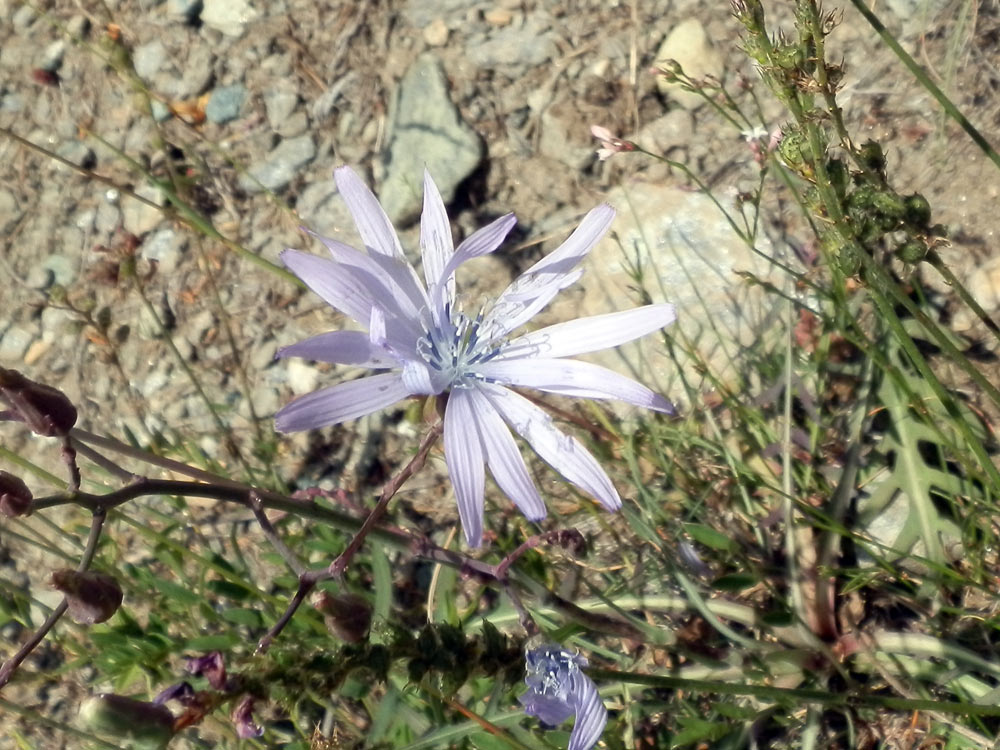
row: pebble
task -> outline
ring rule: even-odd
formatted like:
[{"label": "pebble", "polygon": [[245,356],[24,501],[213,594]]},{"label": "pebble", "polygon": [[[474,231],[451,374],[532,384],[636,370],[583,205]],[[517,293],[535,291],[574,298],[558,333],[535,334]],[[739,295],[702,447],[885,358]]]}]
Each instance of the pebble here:
[{"label": "pebble", "polygon": [[316,147],[311,133],[296,137],[285,139],[261,161],[251,166],[246,175],[240,177],[239,183],[241,187],[249,192],[260,192],[264,190],[277,191],[287,186],[302,168],[316,157]]},{"label": "pebble", "polygon": [[23,360],[26,365],[34,365],[51,347],[53,342],[51,336],[47,337],[43,336],[43,338],[37,339],[30,344],[23,356]]},{"label": "pebble", "polygon": [[49,71],[56,71],[61,67],[66,47],[66,42],[62,38],[49,44],[45,49],[42,55],[40,67],[44,70]]},{"label": "pebble", "polygon": [[636,139],[637,143],[644,148],[655,153],[665,154],[673,148],[688,144],[692,137],[694,129],[694,116],[687,110],[680,108],[676,108],[644,126],[639,133]]},{"label": "pebble", "polygon": [[212,93],[205,108],[206,118],[213,123],[222,124],[236,119],[239,115],[247,95],[247,90],[241,83],[217,88]]},{"label": "pebble", "polygon": [[203,24],[219,31],[228,36],[237,38],[243,35],[248,24],[256,20],[261,14],[246,0],[204,0],[200,15],[200,19]]},{"label": "pebble", "polygon": [[157,99],[152,99],[150,105],[151,109],[151,113],[156,122],[164,122],[173,116],[171,109],[161,101]]},{"label": "pebble", "polygon": [[467,56],[470,62],[480,68],[492,68],[498,66],[519,66],[530,67],[539,66],[558,56],[559,52],[548,24],[542,19],[534,15],[520,27],[512,26],[495,31],[482,43],[468,45]]},{"label": "pebble", "polygon": [[323,179],[307,186],[300,192],[295,207],[298,215],[304,224],[314,231],[326,237],[337,237],[350,244],[353,240],[342,239],[345,233],[353,231],[353,220],[332,179]]},{"label": "pebble", "polygon": [[484,20],[488,23],[492,25],[501,27],[510,24],[513,17],[512,12],[505,8],[495,8],[487,10],[484,14]]},{"label": "pebble", "polygon": [[72,17],[67,25],[67,32],[70,38],[74,40],[81,40],[87,37],[90,30],[90,21],[86,16],[78,14]]},{"label": "pebble", "polygon": [[443,46],[447,43],[449,35],[449,30],[447,24],[442,18],[438,17],[424,28],[422,34],[425,42],[432,47],[439,47]]},{"label": "pebble", "polygon": [[5,331],[0,339],[0,361],[12,363],[21,361],[28,348],[34,339],[34,335],[25,329],[17,325],[12,325]]},{"label": "pebble", "polygon": [[20,6],[13,16],[12,20],[15,31],[20,32],[25,31],[28,27],[34,23],[38,16],[37,12],[31,5],[26,3]]},{"label": "pebble", "polygon": [[159,270],[164,273],[169,273],[175,270],[180,262],[187,244],[186,239],[170,228],[162,228],[151,234],[142,244],[141,256],[149,260],[156,261],[159,265]]},{"label": "pebble", "polygon": [[[55,153],[59,156],[80,167],[86,169],[90,169],[94,167],[96,163],[96,156],[94,152],[86,143],[75,139],[63,143],[56,149]],[[53,162],[57,171],[70,171],[69,167],[63,164],[57,162]]]},{"label": "pebble", "polygon": [[203,4],[202,0],[168,0],[167,5],[167,14],[188,23],[192,23],[198,20],[199,14],[202,12]]},{"label": "pebble", "polygon": [[[682,21],[673,28],[661,44],[656,55],[657,64],[672,60],[680,64],[685,74],[692,79],[702,79],[708,76],[721,77],[723,73],[723,59],[720,53],[712,44],[703,25],[695,18],[689,18]],[[679,82],[669,82],[662,76],[657,76],[657,86],[661,93],[668,96],[679,105],[690,110],[696,109],[705,103],[705,99],[697,93],[684,90]]]},{"label": "pebble", "polygon": [[0,187],[0,233],[6,233],[12,229],[21,218],[22,212],[13,193],[6,189]]},{"label": "pebble", "polygon": [[431,173],[446,204],[453,200],[456,187],[477,168],[483,156],[483,144],[475,130],[462,120],[459,112],[450,99],[447,80],[440,62],[433,53],[425,53],[410,66],[400,83],[394,107],[386,175],[380,190],[383,208],[394,223],[402,223],[418,216],[422,203],[422,186],[424,167]]},{"label": "pebble", "polygon": [[299,99],[296,89],[288,84],[279,84],[275,87],[268,89],[263,96],[267,119],[273,130],[277,130],[291,115],[298,103]]},{"label": "pebble", "polygon": [[[78,268],[78,264],[67,255],[59,253],[55,253],[48,256],[43,262],[41,267],[46,273],[51,275],[53,283],[66,287],[71,285],[76,279]],[[67,240],[67,234],[63,235],[63,244],[67,250],[79,252],[79,243],[75,238],[82,238],[82,234],[76,228],[69,228],[73,230],[68,235],[74,239]]]},{"label": "pebble", "polygon": [[133,63],[136,73],[143,79],[150,80],[157,74],[166,60],[167,52],[163,43],[157,38],[134,49],[133,56]]},{"label": "pebble", "polygon": [[[135,200],[129,196],[123,196],[121,200],[123,226],[127,232],[140,237],[155,228],[160,222],[162,218],[162,211],[155,207]],[[164,199],[157,188],[144,184],[136,188],[135,193],[140,196],[148,199],[161,206],[164,204]]]},{"label": "pebble", "polygon": [[306,361],[298,358],[288,358],[286,365],[287,384],[295,395],[301,395],[316,390],[319,380],[320,372]]}]

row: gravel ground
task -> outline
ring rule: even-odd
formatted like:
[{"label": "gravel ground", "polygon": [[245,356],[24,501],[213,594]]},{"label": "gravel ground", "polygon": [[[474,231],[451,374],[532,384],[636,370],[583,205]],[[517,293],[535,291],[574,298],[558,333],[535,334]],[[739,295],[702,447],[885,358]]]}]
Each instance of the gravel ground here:
[{"label": "gravel ground", "polygon": [[[756,183],[757,167],[743,136],[696,99],[660,90],[650,69],[664,41],[687,70],[756,85],[756,74],[737,48],[738,28],[724,3],[592,0],[374,0],[354,2],[231,0],[64,0],[31,6],[0,0],[0,126],[109,181],[81,173],[8,137],[0,137],[0,273],[5,289],[0,314],[0,363],[61,388],[79,404],[83,427],[144,442],[163,429],[194,437],[205,454],[227,460],[203,402],[164,340],[164,330],[249,450],[255,417],[269,434],[269,416],[291,397],[341,377],[326,367],[272,359],[277,348],[338,324],[315,297],[182,226],[176,215],[129,196],[164,202],[129,161],[159,177],[176,176],[189,202],[224,236],[271,263],[285,246],[318,249],[299,226],[355,243],[354,228],[331,183],[332,168],[349,163],[375,186],[409,248],[415,248],[421,171],[426,164],[449,204],[459,237],[510,210],[520,219],[508,251],[477,266],[472,296],[488,294],[567,235],[586,209],[609,199],[623,214],[615,228],[626,246],[642,227],[655,227],[656,244],[673,250],[661,272],[687,332],[697,334],[706,314],[696,310],[699,297],[725,333],[746,344],[769,324],[767,302],[747,295],[733,271],[753,268],[754,258],[736,244],[717,209],[679,176],[642,157],[597,162],[588,125],[599,124],[689,164],[728,204]],[[891,177],[900,192],[923,191],[955,240],[949,255],[988,310],[1000,309],[1000,254],[994,248],[1000,175],[881,46],[859,15],[848,9],[830,44],[848,62],[842,99],[852,132],[887,143]],[[990,138],[997,133],[997,4],[981,3],[971,25],[959,26],[957,3],[895,1],[878,11]],[[319,434],[281,438],[279,472],[307,484],[350,472],[408,437],[389,415]],[[617,245],[609,240],[596,255],[589,280],[553,316],[629,306]],[[783,259],[807,236],[783,205],[768,207],[766,248]],[[123,42],[142,87],[115,71],[112,38]],[[117,271],[132,253],[150,310]],[[18,430],[6,428],[3,445],[37,458],[40,449]],[[58,288],[101,326],[89,326],[59,301]],[[765,129],[780,124],[778,110],[765,106]],[[48,447],[38,460],[58,468],[58,456]],[[2,568],[2,575],[24,575],[17,564]]]}]

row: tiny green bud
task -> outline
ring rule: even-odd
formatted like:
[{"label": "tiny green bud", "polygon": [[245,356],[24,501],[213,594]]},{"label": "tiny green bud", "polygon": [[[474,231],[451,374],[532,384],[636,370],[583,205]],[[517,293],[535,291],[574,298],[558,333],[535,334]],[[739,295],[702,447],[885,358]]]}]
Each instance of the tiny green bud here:
[{"label": "tiny green bud", "polygon": [[843,160],[834,158],[829,160],[826,166],[826,170],[831,184],[839,198],[843,200],[847,193],[847,189],[849,185],[850,174]]},{"label": "tiny green bud", "polygon": [[104,693],[89,697],[80,705],[79,718],[88,730],[111,735],[124,742],[122,746],[136,750],[160,750],[166,747],[174,734],[174,716],[165,706],[153,704],[114,694]]},{"label": "tiny green bud", "polygon": [[885,171],[887,164],[882,148],[877,142],[870,140],[863,143],[859,150],[859,159],[870,169],[884,176]]},{"label": "tiny green bud", "polygon": [[896,255],[902,260],[907,263],[912,264],[918,263],[924,259],[929,251],[929,249],[925,243],[919,240],[911,240],[904,243],[896,249]]},{"label": "tiny green bud", "polygon": [[920,229],[924,229],[930,224],[931,216],[931,208],[929,203],[925,197],[920,194],[915,193],[904,197],[905,213],[905,221],[912,226]]}]

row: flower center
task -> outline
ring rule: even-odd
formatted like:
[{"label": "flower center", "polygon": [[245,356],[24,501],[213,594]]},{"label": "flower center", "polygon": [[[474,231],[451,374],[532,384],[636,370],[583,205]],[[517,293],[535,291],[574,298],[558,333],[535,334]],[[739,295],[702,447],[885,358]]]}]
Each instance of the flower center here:
[{"label": "flower center", "polygon": [[450,387],[462,386],[462,379],[480,377],[475,371],[476,365],[494,358],[501,352],[501,345],[488,343],[491,337],[486,334],[483,309],[472,319],[451,303],[446,303],[442,321],[438,324],[424,322],[425,335],[417,341],[417,349],[429,367],[443,377]]}]

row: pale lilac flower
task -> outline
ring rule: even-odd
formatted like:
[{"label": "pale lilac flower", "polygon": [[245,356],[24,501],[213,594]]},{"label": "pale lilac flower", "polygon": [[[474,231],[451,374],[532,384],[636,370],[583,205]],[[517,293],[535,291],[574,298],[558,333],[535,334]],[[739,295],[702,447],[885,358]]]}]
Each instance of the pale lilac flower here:
[{"label": "pale lilac flower", "polygon": [[604,161],[614,154],[621,152],[634,150],[635,146],[632,142],[621,139],[616,136],[608,129],[602,126],[595,125],[591,125],[590,129],[592,136],[601,141],[602,148],[597,150],[597,154],[600,161]]},{"label": "pale lilac flower", "polygon": [[334,179],[354,219],[368,254],[331,239],[319,237],[333,255],[328,259],[289,249],[281,255],[285,264],[325,301],[368,329],[368,333],[341,331],[326,332],[282,349],[278,354],[387,371],[303,395],[278,411],[276,429],[286,432],[318,428],[367,415],[410,396],[448,394],[444,420],[445,459],[454,488],[466,540],[473,548],[481,543],[486,465],[497,483],[529,520],[540,521],[546,509],[509,429],[513,429],[565,478],[596,498],[608,510],[617,510],[622,503],[607,474],[579,441],[559,431],[545,412],[505,386],[522,386],[567,396],[616,399],[662,412],[672,412],[670,402],[644,386],[604,368],[567,357],[618,345],[658,330],[675,319],[673,305],[659,304],[562,323],[521,335],[510,336],[582,274],[579,264],[609,228],[615,212],[606,204],[593,209],[560,247],[525,271],[491,305],[471,315],[465,313],[456,294],[455,272],[465,261],[494,252],[516,222],[513,214],[504,215],[454,247],[444,204],[430,176],[425,174],[420,238],[424,284],[405,257],[394,229],[373,194],[349,167],[336,169]]},{"label": "pale lilac flower", "polygon": [[526,672],[525,681],[530,689],[518,698],[528,714],[537,718],[545,725],[553,729],[575,714],[575,722],[571,732],[568,750],[590,750],[600,738],[607,721],[607,711],[592,680],[580,670],[589,664],[583,656],[571,653],[556,645],[547,644],[526,652]]}]

